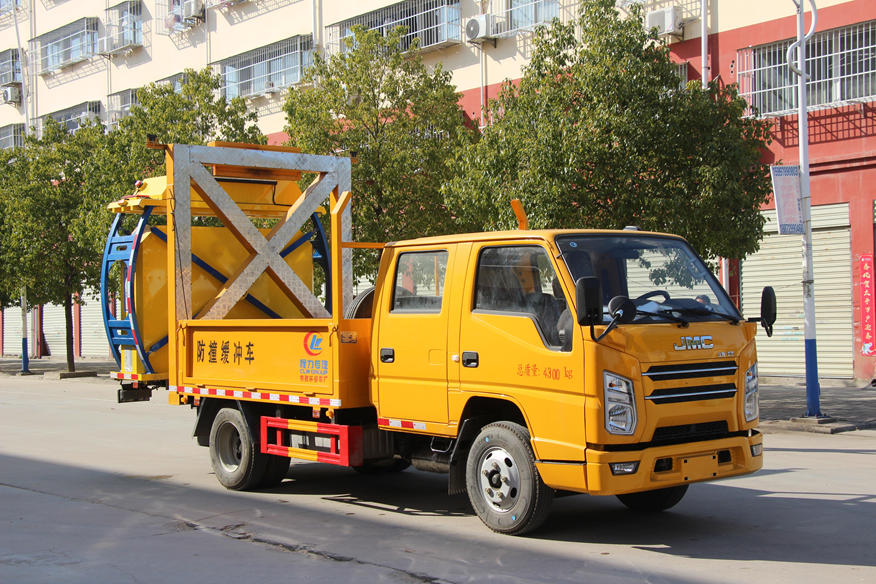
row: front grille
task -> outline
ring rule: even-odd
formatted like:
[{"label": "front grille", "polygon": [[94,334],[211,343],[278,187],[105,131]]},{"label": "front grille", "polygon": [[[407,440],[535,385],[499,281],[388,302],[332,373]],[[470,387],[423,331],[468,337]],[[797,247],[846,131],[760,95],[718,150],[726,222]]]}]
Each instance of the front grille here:
[{"label": "front grille", "polygon": [[724,438],[729,435],[728,423],[724,421],[709,422],[657,428],[651,442],[682,441],[687,441]]},{"label": "front grille", "polygon": [[735,375],[738,368],[735,361],[724,361],[720,362],[707,362],[683,364],[659,365],[651,367],[641,375],[648,377],[654,382],[697,378]]},{"label": "front grille", "polygon": [[680,388],[665,388],[655,390],[648,396],[644,399],[651,401],[655,404],[665,404],[716,399],[730,398],[736,395],[737,389],[733,383],[686,387]]}]

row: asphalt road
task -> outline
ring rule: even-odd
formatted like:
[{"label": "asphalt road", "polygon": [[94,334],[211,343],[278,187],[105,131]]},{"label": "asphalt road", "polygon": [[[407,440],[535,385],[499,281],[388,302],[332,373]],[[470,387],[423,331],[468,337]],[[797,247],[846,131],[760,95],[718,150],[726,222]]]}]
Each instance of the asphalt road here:
[{"label": "asphalt road", "polygon": [[751,477],[693,486],[677,508],[659,515],[641,515],[628,510],[613,498],[577,496],[558,499],[545,526],[532,536],[515,538],[493,534],[474,516],[465,495],[447,497],[445,477],[409,470],[395,476],[363,477],[348,469],[308,463],[293,464],[287,480],[276,489],[248,493],[226,492],[212,475],[207,453],[190,438],[194,415],[188,408],[167,406],[161,394],[150,403],[115,404],[115,385],[105,381],[52,381],[0,377],[0,582],[5,583],[331,582],[443,583],[494,582],[505,584],[545,582],[605,583],[876,582],[876,548],[872,536],[876,511],[876,430],[834,435],[779,433],[766,436],[765,470]]}]

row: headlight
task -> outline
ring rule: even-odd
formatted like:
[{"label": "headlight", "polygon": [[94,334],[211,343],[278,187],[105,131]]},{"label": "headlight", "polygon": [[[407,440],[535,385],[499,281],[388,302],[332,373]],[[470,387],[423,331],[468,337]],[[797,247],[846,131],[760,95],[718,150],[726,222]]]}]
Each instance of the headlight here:
[{"label": "headlight", "polygon": [[745,398],[744,406],[746,422],[750,422],[758,418],[759,414],[759,393],[758,380],[757,363],[755,362],[745,373]]},{"label": "headlight", "polygon": [[608,372],[604,372],[605,420],[605,426],[607,431],[612,434],[623,435],[631,435],[636,430],[636,408],[633,390],[633,384],[630,380]]}]

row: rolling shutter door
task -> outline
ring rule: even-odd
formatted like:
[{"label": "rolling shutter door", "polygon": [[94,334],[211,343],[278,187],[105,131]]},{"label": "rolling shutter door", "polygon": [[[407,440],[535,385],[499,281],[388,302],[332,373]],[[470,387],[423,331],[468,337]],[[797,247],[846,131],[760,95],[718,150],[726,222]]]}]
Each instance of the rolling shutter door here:
[{"label": "rolling shutter door", "polygon": [[[741,300],[743,313],[748,317],[759,317],[761,292],[764,286],[773,286],[777,297],[777,318],[772,339],[759,331],[757,338],[759,372],[763,375],[805,377],[804,330],[802,278],[801,237],[777,234],[775,211],[767,211],[770,220],[760,251],[743,260],[741,270]],[[813,207],[813,263],[815,283],[816,335],[818,358],[819,377],[853,378],[854,346],[853,341],[852,290],[850,235],[847,204]]]},{"label": "rolling shutter door", "polygon": [[[21,315],[20,308],[9,308],[4,311],[3,328],[3,354],[21,356]],[[31,353],[33,349],[33,339],[31,334],[33,321],[32,320],[33,311],[29,311],[27,315],[28,341],[28,348]]]},{"label": "rolling shutter door", "polygon": [[110,351],[103,320],[100,300],[95,294],[85,293],[82,298],[85,303],[81,308],[81,356],[86,357],[93,357],[107,359],[111,358]]},{"label": "rolling shutter door", "polygon": [[64,358],[66,354],[66,327],[63,306],[50,304],[43,306],[43,334],[51,356]]}]

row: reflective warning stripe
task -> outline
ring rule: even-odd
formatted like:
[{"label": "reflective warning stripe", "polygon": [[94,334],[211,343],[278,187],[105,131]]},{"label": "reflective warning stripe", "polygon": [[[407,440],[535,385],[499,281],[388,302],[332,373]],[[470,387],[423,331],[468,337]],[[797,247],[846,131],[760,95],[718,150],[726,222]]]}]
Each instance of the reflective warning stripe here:
[{"label": "reflective warning stripe", "polygon": [[170,386],[169,390],[182,394],[227,397],[261,400],[266,400],[285,403],[316,406],[322,406],[341,407],[342,403],[340,399],[321,398],[317,398],[262,392],[252,392],[239,390],[208,388],[177,386]]},{"label": "reflective warning stripe", "polygon": [[122,380],[138,380],[139,378],[138,374],[130,374],[124,373],[114,372],[110,374],[111,378]]},{"label": "reflective warning stripe", "polygon": [[386,426],[396,428],[412,429],[421,430],[426,430],[426,424],[422,422],[417,422],[401,420],[395,420],[383,418],[378,418],[378,426]]}]

